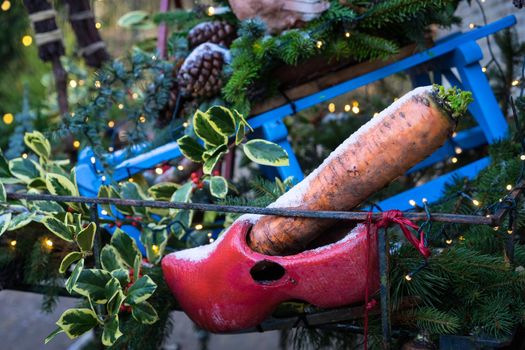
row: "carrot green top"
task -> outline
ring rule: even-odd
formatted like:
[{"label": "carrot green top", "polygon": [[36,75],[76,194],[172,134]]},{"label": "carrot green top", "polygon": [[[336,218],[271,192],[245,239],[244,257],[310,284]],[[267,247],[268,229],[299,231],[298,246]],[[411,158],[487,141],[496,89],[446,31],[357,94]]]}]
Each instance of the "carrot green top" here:
[{"label": "carrot green top", "polygon": [[433,94],[437,101],[448,113],[454,120],[465,114],[467,110],[468,105],[473,101],[472,93],[468,91],[462,91],[456,87],[448,88],[448,89],[443,86],[434,83],[433,88]]}]

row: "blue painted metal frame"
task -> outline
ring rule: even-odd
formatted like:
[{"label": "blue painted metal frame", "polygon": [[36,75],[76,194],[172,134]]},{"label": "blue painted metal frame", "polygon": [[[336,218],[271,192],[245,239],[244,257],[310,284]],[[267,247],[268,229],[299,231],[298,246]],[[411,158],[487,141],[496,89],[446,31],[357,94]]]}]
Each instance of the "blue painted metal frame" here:
[{"label": "blue painted metal frame", "polygon": [[[434,82],[441,83],[443,75],[451,85],[472,91],[475,102],[468,108],[480,126],[460,132],[428,158],[411,169],[409,173],[419,170],[446,159],[452,155],[456,146],[466,149],[473,148],[507,137],[508,127],[486,78],[479,64],[483,54],[475,41],[516,24],[515,16],[508,16],[482,27],[477,28],[466,33],[456,33],[437,42],[434,47],[370,72],[297,100],[274,109],[260,114],[249,119],[250,124],[259,136],[277,143],[288,151],[290,158],[290,166],[284,167],[263,169],[268,176],[278,176],[282,179],[291,176],[300,181],[304,176],[287,138],[288,134],[282,119],[296,111],[300,111],[391,75],[415,67],[424,63],[434,67]],[[145,169],[151,168],[158,164],[182,156],[175,141],[153,150],[140,154],[141,146],[131,151],[135,154],[139,154],[129,159],[123,160],[129,154],[116,152],[107,156],[106,162],[114,168],[112,181],[121,181]],[[418,201],[424,197],[430,201],[436,200],[440,196],[443,186],[455,176],[473,177],[491,162],[488,158],[484,158],[422,185],[378,203],[382,209],[410,209],[408,202],[411,198]],[[81,195],[96,196],[103,179],[99,163],[91,164],[93,154],[89,148],[80,152],[77,176]],[[414,77],[415,84],[427,84],[431,81],[429,74]],[[452,68],[457,70],[459,77],[453,73]]]}]

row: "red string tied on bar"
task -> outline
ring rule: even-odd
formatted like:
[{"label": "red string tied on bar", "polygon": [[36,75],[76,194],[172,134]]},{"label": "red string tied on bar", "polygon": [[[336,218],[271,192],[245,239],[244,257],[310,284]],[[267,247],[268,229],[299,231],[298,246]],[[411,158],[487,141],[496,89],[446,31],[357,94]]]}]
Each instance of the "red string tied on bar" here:
[{"label": "red string tied on bar", "polygon": [[365,262],[367,267],[366,274],[365,297],[364,322],[364,339],[363,344],[365,350],[368,348],[368,312],[376,306],[377,302],[376,300],[369,301],[369,277],[370,245],[370,233],[373,224],[376,229],[389,227],[390,225],[395,224],[399,226],[407,240],[419,251],[422,256],[426,259],[432,254],[429,248],[425,246],[424,232],[421,230],[419,239],[409,231],[409,227],[417,231],[419,230],[419,226],[403,216],[402,212],[398,210],[388,210],[390,211],[383,212],[380,220],[375,223],[372,222],[372,213],[369,211],[366,223],[366,251]]}]

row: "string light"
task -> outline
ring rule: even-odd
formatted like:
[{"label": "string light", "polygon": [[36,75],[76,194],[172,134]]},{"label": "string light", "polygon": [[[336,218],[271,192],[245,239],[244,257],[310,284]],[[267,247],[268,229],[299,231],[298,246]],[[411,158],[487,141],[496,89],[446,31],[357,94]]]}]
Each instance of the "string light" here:
[{"label": "string light", "polygon": [[211,7],[208,7],[207,11],[207,15],[209,16],[213,16],[215,13],[215,8],[213,6],[209,6]]},{"label": "string light", "polygon": [[23,153],[22,156],[23,159],[27,159],[28,158],[28,154],[27,153]]},{"label": "string light", "polygon": [[508,229],[510,230],[507,230],[507,232],[509,235],[513,234],[513,230],[512,229]]},{"label": "string light", "polygon": [[349,38],[351,35],[351,33],[350,32],[346,32],[345,35],[345,37]]},{"label": "string light", "polygon": [[446,244],[450,245],[454,242],[453,241],[452,239],[448,239],[444,242],[446,242]]},{"label": "string light", "polygon": [[459,155],[460,154],[461,154],[463,150],[462,151],[461,147],[457,146],[455,148],[455,153]]},{"label": "string light", "polygon": [[506,187],[506,188],[508,191],[512,190],[512,185],[510,184],[509,183]]},{"label": "string light", "polygon": [[96,163],[96,159],[93,155],[90,159],[91,163],[94,164]]},{"label": "string light", "polygon": [[458,162],[458,158],[456,157],[452,157],[451,160],[452,163],[454,164]]},{"label": "string light", "polygon": [[352,111],[354,114],[358,114],[360,112],[359,105],[358,101],[353,101],[352,104]]},{"label": "string light", "polygon": [[31,45],[33,41],[33,38],[29,35],[24,35],[21,40],[23,45],[27,47]]},{"label": "string light", "polygon": [[499,226],[495,226],[493,229],[494,231],[498,231],[499,230]]},{"label": "string light", "polygon": [[373,117],[375,117],[379,116],[379,113],[377,112],[376,111],[373,115]]},{"label": "string light", "polygon": [[69,84],[71,88],[76,88],[77,86],[77,82],[75,80],[71,80],[70,79]]},{"label": "string light", "polygon": [[319,41],[316,42],[316,45],[319,50],[323,45],[323,42],[319,40]]},{"label": "string light", "polygon": [[101,87],[101,83],[98,79],[94,84],[96,88],[100,88]]},{"label": "string light", "polygon": [[210,238],[209,241],[209,243],[213,243],[215,241],[214,238]]},{"label": "string light", "polygon": [[4,11],[8,11],[11,7],[11,5],[10,1],[6,0],[4,1],[3,1],[1,5],[1,9]]},{"label": "string light", "polygon": [[459,236],[459,240],[464,241],[465,240],[464,236],[460,235],[462,236]]},{"label": "string light", "polygon": [[519,85],[519,80],[513,80],[511,84],[513,86],[515,86]]},{"label": "string light", "polygon": [[473,198],[472,202],[475,206],[479,206],[480,204],[480,202],[478,200],[474,199]]},{"label": "string light", "polygon": [[101,212],[102,215],[108,215],[108,212],[104,209],[102,209]]},{"label": "string light", "polygon": [[44,241],[45,245],[49,248],[52,248],[53,246],[53,241],[51,239],[47,239]]},{"label": "string light", "polygon": [[484,74],[487,70],[487,68],[486,67],[482,67],[482,72],[484,72]]},{"label": "string light", "polygon": [[349,112],[351,110],[351,106],[347,104],[344,106],[344,111],[347,112]]},{"label": "string light", "polygon": [[210,238],[212,237],[212,233],[210,232],[206,235]]},{"label": "string light", "polygon": [[196,226],[195,224],[195,229],[198,230],[199,230],[203,229],[203,225],[201,224],[197,224]]},{"label": "string light", "polygon": [[133,183],[134,181],[134,179],[133,178],[129,178],[128,181],[128,182]]},{"label": "string light", "polygon": [[101,181],[104,182],[106,181],[106,177],[104,174],[101,178]]},{"label": "string light", "polygon": [[525,161],[525,154],[521,154],[523,155],[520,155],[520,160],[521,160]]},{"label": "string light", "polygon": [[16,240],[11,240],[10,243],[11,246],[14,247],[16,246],[17,242]]},{"label": "string light", "polygon": [[455,138],[457,136],[457,132],[453,132],[452,134],[452,138]]},{"label": "string light", "polygon": [[330,113],[334,113],[336,109],[336,107],[334,103],[330,103],[328,106],[328,109]]},{"label": "string light", "polygon": [[146,121],[146,117],[143,115],[142,114],[139,118],[140,123],[145,123]]},{"label": "string light", "polygon": [[410,205],[414,207],[416,206],[416,201],[412,199],[410,199],[409,202]]},{"label": "string light", "polygon": [[96,29],[100,29],[102,26],[103,25],[99,22],[95,22],[97,23],[95,25]]},{"label": "string light", "polygon": [[124,107],[125,106],[121,103],[119,104],[118,105],[118,109],[122,110]]},{"label": "string light", "polygon": [[155,167],[155,173],[159,175],[162,175],[163,173],[163,169],[161,167],[157,167],[156,169]]},{"label": "string light", "polygon": [[108,121],[108,126],[109,128],[113,128],[115,126],[115,122],[113,120],[109,120],[111,121]]},{"label": "string light", "polygon": [[115,151],[114,150],[114,149],[111,145],[109,148],[108,146],[108,151],[111,152]]},{"label": "string light", "polygon": [[184,128],[187,128],[189,124],[186,122],[185,122],[182,124]]},{"label": "string light", "polygon": [[410,274],[406,274],[408,275],[405,275],[405,280],[407,281],[411,281],[412,280],[412,276]]},{"label": "string light", "polygon": [[137,93],[133,93],[132,96],[133,99],[137,99],[138,98],[138,94]]},{"label": "string light", "polygon": [[12,113],[5,113],[2,118],[3,122],[7,125],[11,124],[14,120],[14,117]]},{"label": "string light", "polygon": [[73,147],[77,149],[80,147],[80,141],[76,140],[73,142]]},{"label": "string light", "polygon": [[177,169],[180,171],[184,170],[184,166],[180,165],[179,166],[178,164]]},{"label": "string light", "polygon": [[160,252],[159,251],[159,246],[154,244],[153,246],[152,244],[152,248],[151,246],[153,252],[156,253]]},{"label": "string light", "polygon": [[422,198],[422,201],[425,205],[428,201],[427,198]]},{"label": "string light", "polygon": [[470,23],[469,26],[470,29],[474,29],[475,28],[475,24],[474,23]]}]

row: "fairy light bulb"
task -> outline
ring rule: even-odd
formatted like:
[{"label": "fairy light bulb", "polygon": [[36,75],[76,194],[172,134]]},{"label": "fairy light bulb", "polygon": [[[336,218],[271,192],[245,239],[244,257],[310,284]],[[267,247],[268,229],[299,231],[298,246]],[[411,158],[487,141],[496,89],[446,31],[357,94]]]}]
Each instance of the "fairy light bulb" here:
[{"label": "fairy light bulb", "polygon": [[52,240],[51,239],[47,239],[44,241],[45,245],[49,248],[52,248],[54,244]]},{"label": "fairy light bulb", "polygon": [[484,72],[484,74],[487,70],[487,68],[486,67],[482,67],[482,72]]},{"label": "fairy light bulb", "polygon": [[511,84],[513,86],[518,86],[519,84],[519,80],[513,80]]},{"label": "fairy light bulb", "polygon": [[76,150],[77,149],[80,147],[80,141],[76,140],[73,142],[73,146]]},{"label": "fairy light bulb", "polygon": [[212,237],[212,233],[210,232],[206,235],[210,238]]},{"label": "fairy light bulb", "polygon": [[348,38],[352,35],[351,34],[350,32],[346,32],[345,35],[346,38]]},{"label": "fairy light bulb", "polygon": [[353,101],[352,104],[352,111],[354,114],[358,114],[360,112],[359,105],[358,101]]},{"label": "fairy light bulb", "polygon": [[453,240],[452,239],[448,239],[445,241],[447,245],[451,245],[453,242]]},{"label": "fairy light bulb", "polygon": [[14,121],[14,117],[12,113],[5,113],[2,118],[3,122],[7,125],[9,125]]},{"label": "fairy light bulb", "polygon": [[33,38],[29,35],[24,35],[21,40],[23,45],[27,47],[31,45],[33,41]]},{"label": "fairy light bulb", "polygon": [[453,137],[451,138],[455,138],[457,136],[457,132],[453,132],[451,136]]},{"label": "fairy light bulb", "polygon": [[210,238],[209,241],[209,243],[213,243],[215,241],[214,238]]},{"label": "fairy light bulb", "polygon": [[416,205],[416,201],[412,199],[411,199],[408,201],[411,206],[415,207]]},{"label": "fairy light bulb", "polygon": [[422,202],[425,204],[429,202],[428,201],[427,198],[422,198]]},{"label": "fairy light bulb", "polygon": [[180,165],[179,166],[178,164],[177,169],[180,171],[184,170],[184,166]]},{"label": "fairy light bulb", "polygon": [[140,96],[136,93],[133,93],[132,95],[132,99],[134,99],[134,100],[138,98]]},{"label": "fairy light bulb", "polygon": [[216,12],[214,7],[213,6],[209,6],[207,9],[207,15],[209,16],[213,16],[215,13]]},{"label": "fairy light bulb", "polygon": [[497,226],[493,227],[493,229],[494,231],[498,231],[499,230],[499,226]]},{"label": "fairy light bulb", "polygon": [[462,236],[459,236],[459,240],[461,241],[465,241],[465,240],[464,236],[460,235]]},{"label": "fairy light bulb", "polygon": [[461,154],[463,150],[462,149],[461,147],[457,146],[455,148],[455,153],[459,155],[460,154]]},{"label": "fairy light bulb", "polygon": [[319,40],[319,41],[316,42],[316,47],[319,49],[321,49],[323,45],[323,42]]},{"label": "fairy light bulb", "polygon": [[28,154],[27,153],[23,153],[22,156],[23,159],[27,159],[28,158]]},{"label": "fairy light bulb", "polygon": [[347,112],[349,112],[351,110],[351,106],[347,104],[344,106],[344,111]]},{"label": "fairy light bulb", "polygon": [[508,229],[510,230],[507,230],[507,232],[509,235],[513,234],[513,230],[512,229]]},{"label": "fairy light bulb", "polygon": [[475,28],[475,24],[473,23],[471,23],[468,25],[470,29],[474,29]]},{"label": "fairy light bulb", "polygon": [[202,230],[203,229],[203,225],[201,224],[196,224],[195,227],[196,230]]},{"label": "fairy light bulb", "polygon": [[93,155],[90,159],[91,163],[94,164],[96,163],[96,159]]},{"label": "fairy light bulb", "polygon": [[108,121],[108,126],[109,128],[113,128],[115,126],[115,122],[113,120],[109,120],[111,121]]},{"label": "fairy light bulb", "polygon": [[328,106],[328,109],[330,113],[334,113],[336,109],[336,107],[334,103],[330,103]]},{"label": "fairy light bulb", "polygon": [[1,7],[2,11],[8,11],[11,7],[11,2],[7,0],[6,0],[4,1],[3,1],[0,7]]},{"label": "fairy light bulb", "polygon": [[101,82],[97,80],[98,81],[95,81],[94,85],[96,88],[100,88],[101,86]]},{"label": "fairy light bulb", "polygon": [[104,182],[105,182],[107,178],[106,177],[104,174],[101,178],[101,181]]},{"label": "fairy light bulb", "polygon": [[146,121],[146,117],[143,115],[142,114],[139,118],[140,123],[145,123]]},{"label": "fairy light bulb", "polygon": [[101,212],[102,215],[108,215],[108,212],[104,209],[102,209]]},{"label": "fairy light bulb", "polygon": [[162,175],[163,173],[163,169],[161,167],[157,167],[156,169],[155,167],[155,173],[159,175]]},{"label": "fairy light bulb", "polygon": [[17,241],[15,240],[11,240],[9,244],[11,245],[9,246],[15,247],[17,243]]},{"label": "fairy light bulb", "polygon": [[478,200],[474,199],[472,201],[473,205],[478,206],[480,205],[480,202]]},{"label": "fairy light bulb", "polygon": [[455,164],[458,162],[458,158],[456,157],[452,157],[451,160],[452,163]]},{"label": "fairy light bulb", "polygon": [[125,106],[121,103],[119,104],[118,105],[118,109],[122,110],[124,107]]},{"label": "fairy light bulb", "polygon": [[187,128],[189,124],[186,122],[184,122],[183,125],[184,128]]},{"label": "fairy light bulb", "polygon": [[69,82],[69,86],[72,88],[76,88],[78,84],[77,81],[73,80],[70,80]]},{"label": "fairy light bulb", "polygon": [[128,182],[133,183],[134,181],[134,179],[133,178],[129,178],[128,181]]},{"label": "fairy light bulb", "polygon": [[509,184],[506,186],[506,190],[510,191],[511,189],[512,191],[512,186],[513,185]]},{"label": "fairy light bulb", "polygon": [[95,25],[96,29],[100,29],[102,26],[103,25],[99,22],[95,22],[97,23]]},{"label": "fairy light bulb", "polygon": [[410,274],[406,274],[408,275],[405,275],[405,280],[407,281],[411,281],[412,280],[412,276]]},{"label": "fairy light bulb", "polygon": [[375,117],[379,116],[379,113],[377,112],[376,111],[373,115],[373,117]]},{"label": "fairy light bulb", "polygon": [[154,244],[153,246],[152,244],[152,248],[151,246],[153,252],[156,253],[160,252],[159,251],[159,246]]}]

